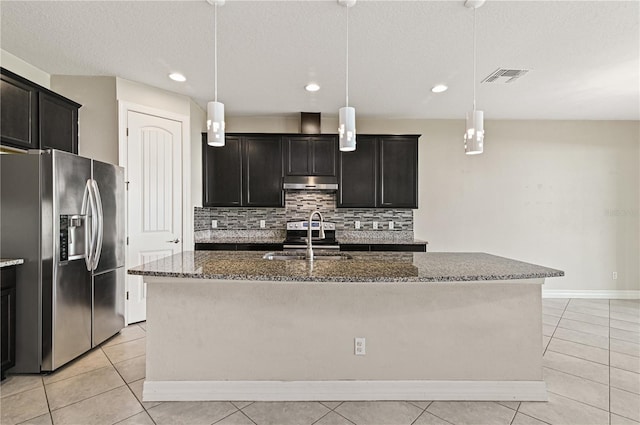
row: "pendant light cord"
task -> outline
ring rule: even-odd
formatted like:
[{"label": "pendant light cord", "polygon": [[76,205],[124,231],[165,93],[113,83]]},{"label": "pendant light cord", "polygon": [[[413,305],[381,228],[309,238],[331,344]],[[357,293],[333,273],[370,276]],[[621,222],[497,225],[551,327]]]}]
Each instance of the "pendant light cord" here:
[{"label": "pendant light cord", "polygon": [[214,6],[214,101],[217,102],[217,80],[218,76],[217,65],[217,10],[218,6],[217,3]]},{"label": "pendant light cord", "polygon": [[347,21],[346,30],[346,35],[347,39],[346,46],[346,105],[348,108],[349,98],[349,8],[347,5],[346,10],[346,17]]},{"label": "pendant light cord", "polygon": [[474,6],[473,15],[473,71],[473,109],[475,113],[476,107],[476,9]]}]

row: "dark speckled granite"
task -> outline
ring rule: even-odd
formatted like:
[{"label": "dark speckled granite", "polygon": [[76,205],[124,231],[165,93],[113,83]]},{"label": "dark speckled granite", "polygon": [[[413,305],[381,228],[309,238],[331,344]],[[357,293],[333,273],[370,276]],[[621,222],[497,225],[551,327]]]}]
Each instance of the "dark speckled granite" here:
[{"label": "dark speckled granite", "polygon": [[311,264],[304,260],[266,260],[262,258],[265,252],[231,251],[198,251],[179,254],[132,268],[128,272],[135,275],[166,277],[235,280],[337,282],[440,282],[506,280],[540,278],[564,276],[562,271],[483,253],[401,253],[379,252],[350,253],[353,258],[349,260],[316,260]]},{"label": "dark speckled granite", "polygon": [[0,259],[0,268],[7,267],[15,265],[23,264],[25,260],[21,259]]}]

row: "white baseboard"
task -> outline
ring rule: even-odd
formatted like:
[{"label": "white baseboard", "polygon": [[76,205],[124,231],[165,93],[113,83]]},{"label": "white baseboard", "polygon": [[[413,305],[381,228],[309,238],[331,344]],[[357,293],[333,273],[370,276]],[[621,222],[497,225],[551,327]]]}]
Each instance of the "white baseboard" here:
[{"label": "white baseboard", "polygon": [[542,298],[581,298],[604,299],[640,299],[640,290],[561,290],[545,289],[543,286],[542,291]]},{"label": "white baseboard", "polygon": [[145,381],[143,389],[143,401],[328,401],[405,400],[502,401],[547,401],[546,383],[543,381],[374,381],[336,380],[334,381]]}]

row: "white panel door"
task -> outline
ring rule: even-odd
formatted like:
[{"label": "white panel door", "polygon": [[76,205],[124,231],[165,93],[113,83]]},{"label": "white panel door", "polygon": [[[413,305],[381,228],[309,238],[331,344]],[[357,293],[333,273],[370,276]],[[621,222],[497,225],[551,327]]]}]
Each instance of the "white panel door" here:
[{"label": "white panel door", "polygon": [[[128,225],[127,268],[175,254],[182,251],[182,123],[178,121],[128,110],[127,115],[128,135],[127,139]],[[146,319],[146,289],[140,276],[127,275],[127,323],[133,323]]]}]

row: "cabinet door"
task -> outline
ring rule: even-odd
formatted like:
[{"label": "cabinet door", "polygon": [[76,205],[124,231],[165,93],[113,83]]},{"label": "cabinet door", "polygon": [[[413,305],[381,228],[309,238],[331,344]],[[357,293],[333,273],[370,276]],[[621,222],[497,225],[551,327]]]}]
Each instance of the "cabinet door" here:
[{"label": "cabinet door", "polygon": [[284,137],[285,151],[284,159],[286,175],[292,176],[299,175],[310,175],[310,138],[306,136],[301,136],[299,137],[293,136]]},{"label": "cabinet door", "polygon": [[283,199],[282,178],[283,174],[281,140],[280,136],[266,135],[262,136],[245,136],[244,141],[243,206],[284,207]]},{"label": "cabinet door", "polygon": [[[379,191],[378,206],[386,208],[417,208],[418,190],[417,186],[418,176],[417,147],[417,137],[391,136],[384,136],[379,138],[379,164],[380,168],[379,179]],[[356,149],[361,149],[359,144]]]},{"label": "cabinet door", "polygon": [[313,137],[311,140],[311,175],[328,176],[336,176],[336,162],[337,142],[337,138],[333,136],[329,136],[325,137]]},{"label": "cabinet door", "polygon": [[39,136],[41,149],[56,149],[77,154],[78,152],[78,106],[70,103],[62,99],[44,92],[39,92]]},{"label": "cabinet door", "polygon": [[371,208],[376,206],[376,140],[374,137],[362,136],[357,136],[357,150],[350,152],[340,152],[339,157],[339,180],[338,207],[360,207]]},{"label": "cabinet door", "polygon": [[203,163],[203,206],[241,206],[242,202],[242,169],[241,138],[234,136],[226,136],[225,141],[225,146],[221,147],[212,147],[207,144],[207,134],[203,133],[202,138],[203,147],[202,151]]},{"label": "cabinet door", "polygon": [[0,135],[2,144],[24,149],[38,149],[37,121],[37,88],[26,83],[21,80],[15,79],[8,75],[4,75],[4,70],[0,80]]}]

